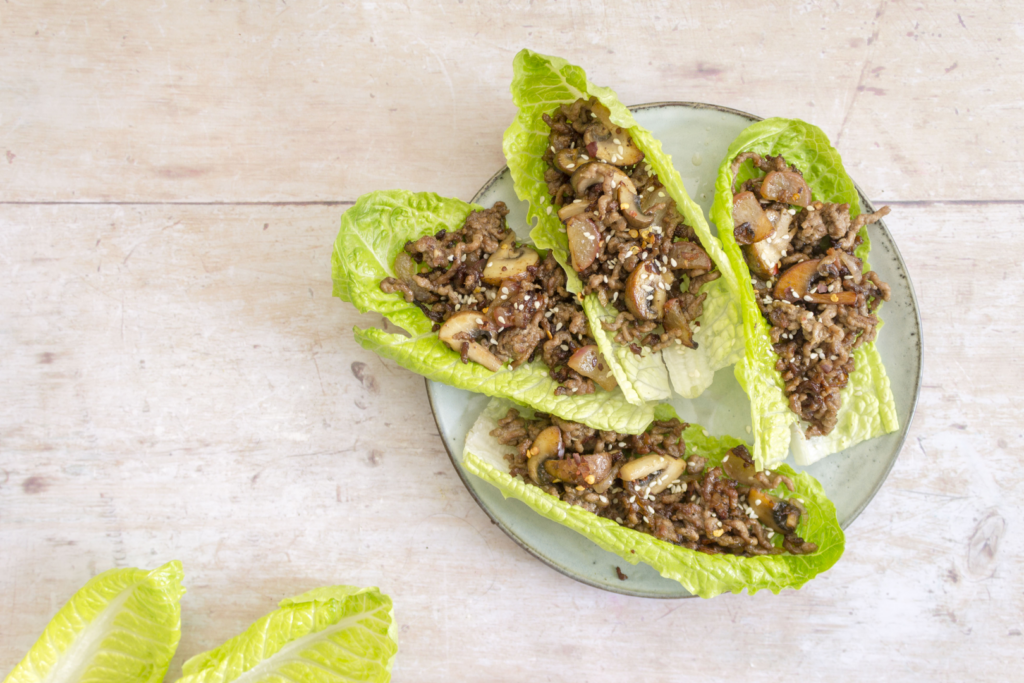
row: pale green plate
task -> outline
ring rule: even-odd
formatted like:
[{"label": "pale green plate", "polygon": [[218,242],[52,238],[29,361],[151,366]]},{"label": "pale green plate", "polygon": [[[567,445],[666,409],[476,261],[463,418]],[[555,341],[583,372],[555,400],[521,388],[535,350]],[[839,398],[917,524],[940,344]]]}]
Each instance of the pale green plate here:
[{"label": "pale green plate", "polygon": [[[786,461],[796,469],[808,471],[820,481],[836,507],[840,524],[845,528],[859,515],[882,485],[904,443],[920,391],[922,354],[921,325],[915,293],[904,263],[888,229],[881,222],[868,228],[872,244],[870,265],[892,287],[892,299],[884,305],[881,312],[885,325],[876,342],[889,374],[901,427],[897,432],[862,443],[805,468],[796,466],[791,457]],[[518,544],[556,570],[583,583],[614,592],[643,597],[672,598],[691,597],[677,582],[663,578],[647,564],[632,566],[573,531],[540,516],[520,501],[503,499],[498,490],[465,471],[461,463],[465,435],[488,400],[483,396],[428,381],[427,390],[440,435],[462,480],[485,512]],[[718,167],[733,139],[757,117],[734,110],[698,103],[658,103],[632,107],[638,123],[653,132],[673,159],[691,196],[708,216]],[[750,440],[749,402],[729,367],[718,371],[712,386],[696,401],[677,399],[672,402],[683,419],[700,424],[713,434],[727,434]],[[472,200],[484,207],[503,200],[510,208],[509,223],[523,239],[529,231],[525,223],[526,205],[517,199],[507,167],[494,176]],[[629,576],[625,581],[617,577],[616,566]],[[864,211],[873,210],[861,191]]]}]

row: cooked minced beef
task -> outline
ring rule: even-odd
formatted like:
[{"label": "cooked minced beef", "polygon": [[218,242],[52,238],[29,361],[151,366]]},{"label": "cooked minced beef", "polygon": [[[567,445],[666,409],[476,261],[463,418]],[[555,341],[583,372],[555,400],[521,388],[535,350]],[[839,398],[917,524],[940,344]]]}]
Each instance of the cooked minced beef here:
[{"label": "cooked minced beef", "polygon": [[[731,450],[720,466],[708,468],[706,459],[692,454],[688,459],[682,434],[688,425],[677,420],[655,421],[643,435],[628,435],[602,431],[540,413],[528,420],[512,408],[490,434],[516,451],[506,456],[512,474],[569,503],[625,526],[680,546],[711,554],[763,555],[784,553],[801,554],[816,552],[817,545],[805,541],[795,533],[801,515],[807,513],[799,499],[784,501],[763,493],[784,484],[792,491],[794,487],[790,478],[770,471],[754,473],[753,460],[743,445]],[[784,538],[780,547],[772,541],[777,532]]]},{"label": "cooked minced beef", "polygon": [[[740,191],[751,191],[776,228],[772,236],[764,242],[778,260],[774,273],[747,245],[743,248],[754,275],[751,280],[760,311],[771,325],[771,340],[779,358],[775,366],[782,374],[791,409],[810,424],[804,433],[809,437],[829,434],[836,426],[842,391],[854,369],[853,350],[875,339],[879,322],[875,313],[882,302],[890,299],[890,288],[872,271],[863,272],[863,263],[852,252],[860,244],[859,229],[890,213],[888,208],[851,218],[848,204],[814,202],[807,187],[805,208],[763,197],[762,190],[766,175],[745,181]],[[745,153],[733,160],[733,175],[748,158],[760,171],[798,174],[803,184],[802,175],[796,167],[788,165],[784,158]],[[736,226],[737,239],[743,243],[744,226]],[[793,266],[816,260],[796,270]]]},{"label": "cooked minced beef", "polygon": [[676,343],[696,348],[690,324],[700,316],[706,294],[699,291],[703,285],[720,277],[692,228],[684,223],[674,203],[625,130],[614,126],[608,117],[608,110],[594,98],[560,106],[552,115],[542,116],[550,129],[549,146],[543,158],[550,166],[544,175],[553,204],[566,227],[574,267],[585,284],[584,294],[596,293],[602,303],[620,311],[615,321],[603,327],[617,333],[615,339],[640,354],[644,345],[656,351]]},{"label": "cooked minced beef", "polygon": [[[587,319],[575,297],[565,289],[566,275],[551,255],[538,259],[515,278],[491,285],[484,281],[487,262],[504,244],[512,248],[515,234],[506,224],[507,207],[498,201],[492,208],[470,213],[461,229],[454,231],[443,230],[407,243],[394,264],[397,276],[385,278],[380,286],[385,293],[401,292],[406,300],[417,305],[434,324],[435,332],[456,313],[468,311],[479,311],[478,326],[488,351],[502,363],[511,361],[514,368],[539,356],[550,369],[550,374],[559,384],[557,394],[586,394],[595,392],[594,382],[565,365],[576,349],[594,344]],[[463,362],[469,362],[467,341],[462,346]]]}]

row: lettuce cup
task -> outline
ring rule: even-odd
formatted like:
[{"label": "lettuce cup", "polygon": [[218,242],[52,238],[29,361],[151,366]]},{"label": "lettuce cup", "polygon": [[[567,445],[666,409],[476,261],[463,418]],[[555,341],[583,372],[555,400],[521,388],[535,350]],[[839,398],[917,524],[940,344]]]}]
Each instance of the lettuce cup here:
[{"label": "lettuce cup", "polygon": [[566,289],[566,275],[550,255],[518,240],[505,221],[506,209],[500,202],[489,209],[428,193],[384,191],[367,194],[343,214],[331,261],[335,295],[365,312],[378,312],[405,333],[389,333],[377,328],[355,329],[355,338],[364,347],[430,379],[470,391],[508,399],[600,429],[639,433],[653,420],[654,406],[630,404],[598,349],[577,298]]},{"label": "lettuce cup", "polygon": [[596,342],[628,400],[637,404],[671,398],[673,391],[685,398],[696,398],[712,383],[715,370],[733,364],[742,348],[740,311],[719,265],[727,260],[698,206],[689,198],[680,176],[658,141],[640,125],[611,89],[591,85],[582,69],[563,60],[523,50],[515,58],[512,92],[519,114],[504,136],[504,150],[518,197],[530,203],[530,219],[537,222],[530,235],[536,245],[550,250],[568,272],[568,290],[581,294]]},{"label": "lettuce cup", "polygon": [[752,124],[734,141],[720,167],[711,214],[734,272],[744,319],[745,351],[734,372],[750,398],[755,460],[759,467],[769,467],[785,458],[791,447],[798,464],[805,465],[866,440],[898,429],[893,393],[874,342],[882,324],[878,310],[891,294],[888,287],[866,263],[871,244],[865,227],[888,213],[888,208],[867,215],[861,212],[858,192],[843,167],[840,157],[821,130],[801,121],[775,118]]}]

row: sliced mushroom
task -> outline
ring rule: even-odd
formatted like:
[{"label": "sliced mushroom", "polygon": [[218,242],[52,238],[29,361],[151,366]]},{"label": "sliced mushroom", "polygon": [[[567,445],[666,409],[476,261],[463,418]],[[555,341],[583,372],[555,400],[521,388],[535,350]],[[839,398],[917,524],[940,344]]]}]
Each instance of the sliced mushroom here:
[{"label": "sliced mushroom", "polygon": [[685,312],[682,300],[677,298],[666,301],[664,309],[664,317],[663,324],[666,330],[672,332],[678,332],[675,338],[680,340],[681,344],[693,349],[698,347],[697,343],[693,341],[693,333],[690,327],[690,321]]},{"label": "sliced mushroom", "polygon": [[587,345],[576,350],[567,362],[568,366],[580,374],[593,380],[607,391],[613,391],[617,386],[617,381],[596,345]]},{"label": "sliced mushroom", "polygon": [[744,485],[759,488],[763,485],[756,478],[757,471],[753,460],[746,446],[740,445],[730,450],[723,459],[722,466],[726,475]]},{"label": "sliced mushroom", "polygon": [[787,211],[778,211],[770,209],[764,212],[774,226],[775,234],[767,239],[743,247],[743,252],[746,260],[752,271],[759,277],[766,280],[775,275],[778,270],[779,262],[789,248],[791,241],[796,233],[795,227],[791,227],[793,216]]},{"label": "sliced mushroom", "polygon": [[597,493],[602,494],[606,492],[614,483],[617,477],[621,464],[614,464],[604,478],[592,485],[593,490]]},{"label": "sliced mushroom", "polygon": [[661,492],[678,479],[685,472],[686,461],[679,458],[675,458],[658,454],[649,454],[636,459],[622,465],[619,471],[619,478],[627,482],[634,481],[645,478],[656,472],[661,472],[644,488],[651,494],[656,494]]},{"label": "sliced mushroom", "polygon": [[577,148],[571,148],[559,151],[555,156],[553,161],[555,166],[561,171],[567,174],[572,174],[585,160],[581,162],[581,157],[585,156],[585,150]]},{"label": "sliced mushroom", "polygon": [[528,451],[529,456],[527,466],[530,477],[537,485],[544,485],[550,483],[549,479],[543,478],[542,472],[546,473],[546,469],[541,467],[548,460],[561,458],[564,453],[564,445],[559,427],[553,425],[540,432],[534,440]]},{"label": "sliced mushroom", "polygon": [[635,192],[630,192],[628,187],[624,184],[619,186],[617,198],[620,210],[627,223],[631,226],[637,228],[648,228],[653,224],[655,217],[655,213],[647,214],[643,213],[639,199]]},{"label": "sliced mushroom", "polygon": [[748,494],[748,502],[761,522],[777,533],[789,534],[795,531],[799,524],[801,514],[800,509],[794,505],[772,495],[755,488],[751,488]]},{"label": "sliced mushroom", "polygon": [[587,154],[591,157],[618,166],[631,166],[643,160],[644,154],[634,144],[627,131],[620,127],[610,127],[603,123],[593,123],[584,130],[584,140]]},{"label": "sliced mushroom", "polygon": [[465,311],[455,314],[442,325],[438,333],[440,339],[456,352],[463,354],[464,358],[480,364],[492,371],[499,371],[503,364],[500,360],[475,340],[487,332],[484,328],[484,315],[475,311]]},{"label": "sliced mushroom", "polygon": [[782,274],[775,286],[773,294],[776,299],[784,299],[792,303],[798,301],[820,304],[855,305],[857,298],[856,292],[848,291],[817,293],[809,293],[812,281],[818,276],[818,269],[821,259],[813,259],[793,265]]},{"label": "sliced mushroom", "polygon": [[586,212],[588,208],[588,202],[578,199],[561,207],[557,213],[559,220],[565,223],[569,218]]},{"label": "sliced mushroom", "polygon": [[394,271],[397,278],[409,286],[412,291],[416,301],[425,302],[433,301],[434,297],[431,293],[416,282],[415,276],[419,274],[418,265],[417,263],[408,252],[400,251],[395,260],[394,265]]},{"label": "sliced mushroom", "polygon": [[708,254],[698,245],[692,242],[686,241],[679,241],[673,243],[668,255],[673,270],[677,269],[692,270],[710,270],[713,264]]},{"label": "sliced mushroom", "polygon": [[544,467],[548,474],[556,480],[576,485],[593,485],[604,479],[611,469],[611,459],[608,453],[598,453],[590,455],[579,456],[579,461],[572,455],[564,459],[549,459],[544,462]]},{"label": "sliced mushroom", "polygon": [[760,187],[760,193],[763,198],[798,206],[807,207],[811,200],[811,190],[800,173],[793,171],[772,171],[765,176]]},{"label": "sliced mushroom", "polygon": [[647,260],[637,265],[626,281],[625,296],[625,302],[628,309],[639,320],[657,320],[662,318],[667,297],[668,284],[665,280],[672,275],[663,270],[657,261]]},{"label": "sliced mushroom", "polygon": [[594,262],[600,252],[601,236],[600,228],[589,214],[581,214],[571,217],[566,223],[566,231],[573,268],[578,272],[582,272]]},{"label": "sliced mushroom", "polygon": [[768,238],[774,233],[775,229],[753,192],[745,191],[734,196],[733,212],[734,228],[734,235],[738,244],[745,245],[756,243]]},{"label": "sliced mushroom", "polygon": [[668,211],[671,200],[660,184],[647,185],[640,202],[641,212],[652,216],[652,226],[660,226],[664,218]]},{"label": "sliced mushroom", "polygon": [[530,268],[536,266],[540,261],[538,252],[526,246],[515,247],[514,234],[506,238],[500,245],[498,249],[488,260],[482,274],[482,278],[486,283],[494,285],[500,284],[504,280],[514,280],[527,276]]},{"label": "sliced mushroom", "polygon": [[599,162],[593,161],[585,164],[577,169],[569,179],[577,198],[582,198],[588,189],[594,185],[601,184],[603,193],[608,194],[613,192],[620,185],[625,184],[636,195],[636,187],[625,173],[613,165]]}]

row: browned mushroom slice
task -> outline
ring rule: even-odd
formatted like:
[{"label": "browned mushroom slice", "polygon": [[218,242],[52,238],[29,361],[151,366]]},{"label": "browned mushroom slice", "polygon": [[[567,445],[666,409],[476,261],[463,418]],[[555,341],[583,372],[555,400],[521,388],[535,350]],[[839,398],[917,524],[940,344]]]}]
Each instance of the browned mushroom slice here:
[{"label": "browned mushroom slice", "polygon": [[737,242],[742,245],[746,245],[756,243],[766,239],[774,233],[775,229],[753,192],[746,191],[735,195],[733,207],[734,233]]},{"label": "browned mushroom slice", "polygon": [[619,470],[619,478],[627,482],[634,481],[648,477],[656,472],[661,472],[644,489],[651,494],[660,493],[677,480],[685,472],[686,460],[658,454],[650,454],[623,464]]},{"label": "browned mushroom slice", "polygon": [[[591,486],[596,493],[603,494],[614,484],[617,477],[620,466],[620,464],[613,464],[604,478],[599,480]],[[613,457],[613,453],[609,453],[609,457]]]},{"label": "browned mushroom slice", "polygon": [[772,495],[755,488],[751,488],[748,494],[748,502],[760,521],[774,531],[779,533],[786,534],[794,532],[799,524],[801,513],[799,508]]},{"label": "browned mushroom slice", "polygon": [[575,485],[593,485],[601,481],[608,475],[612,465],[610,456],[606,453],[598,453],[590,455],[580,456],[578,462],[574,455],[561,459],[549,459],[544,462],[544,467],[548,474],[556,480]]},{"label": "browned mushroom slice", "polygon": [[566,232],[573,267],[577,272],[581,272],[591,265],[597,257],[600,251],[601,235],[600,229],[593,219],[587,214],[581,214],[570,218],[566,223]]},{"label": "browned mushroom slice", "polygon": [[501,243],[498,249],[488,260],[482,274],[482,278],[486,283],[494,285],[500,284],[504,280],[513,280],[528,276],[530,268],[536,266],[539,262],[539,254],[534,250],[525,246],[516,247],[514,241],[516,235],[512,234]]},{"label": "browned mushroom slice", "polygon": [[784,299],[790,302],[802,301],[810,303],[821,304],[855,305],[857,298],[856,293],[851,291],[827,292],[823,293],[809,292],[811,284],[818,274],[818,269],[821,259],[813,259],[793,265],[782,274],[775,286],[773,293],[776,299]]},{"label": "browned mushroom slice", "polygon": [[570,179],[570,183],[577,197],[582,198],[588,189],[594,185],[601,184],[603,193],[611,193],[621,185],[625,184],[636,195],[636,190],[635,186],[626,174],[613,165],[599,162],[592,161],[580,166],[573,174]]},{"label": "browned mushroom slice", "polygon": [[561,207],[557,214],[560,221],[564,223],[570,218],[574,216],[579,215],[586,212],[588,208],[588,202],[578,199]]},{"label": "browned mushroom slice", "polygon": [[438,333],[440,339],[455,351],[463,355],[467,359],[482,365],[493,372],[501,369],[503,363],[483,346],[474,340],[486,333],[484,328],[485,320],[485,315],[475,311],[465,311],[455,314],[442,325]]},{"label": "browned mushroom slice", "polygon": [[607,391],[613,391],[617,386],[617,381],[596,345],[586,345],[576,350],[567,362],[568,366],[580,374],[593,380]]},{"label": "browned mushroom slice", "polygon": [[796,233],[795,226],[791,228],[793,216],[787,211],[779,211],[770,209],[764,212],[769,221],[774,225],[775,234],[765,240],[744,246],[743,251],[745,258],[753,273],[764,280],[768,279],[777,273],[779,262],[789,248],[791,241]]},{"label": "browned mushroom slice", "polygon": [[631,166],[643,160],[644,155],[634,144],[627,131],[619,127],[608,128],[602,123],[593,123],[584,130],[584,140],[587,154],[591,157],[618,166]]},{"label": "browned mushroom slice", "polygon": [[530,478],[538,485],[550,484],[550,480],[544,477],[545,470],[542,466],[546,460],[561,458],[564,453],[564,447],[560,429],[553,425],[541,431],[534,440],[527,452],[529,456],[527,466]]},{"label": "browned mushroom slice", "polygon": [[586,150],[573,148],[574,149],[564,149],[558,152],[555,156],[553,162],[557,169],[567,174],[572,174],[580,165],[586,161]]},{"label": "browned mushroom slice", "polygon": [[667,296],[666,276],[671,275],[663,271],[658,262],[649,260],[637,265],[626,281],[625,296],[625,303],[630,312],[639,320],[657,320],[662,317]]},{"label": "browned mushroom slice", "polygon": [[811,191],[801,174],[793,171],[772,171],[765,176],[761,184],[760,193],[763,198],[798,206],[807,207],[811,200]]},{"label": "browned mushroom slice", "polygon": [[669,264],[673,269],[696,270],[710,270],[713,266],[709,255],[697,244],[687,241],[678,241],[673,244],[669,252]]},{"label": "browned mushroom slice", "polygon": [[651,226],[655,218],[655,213],[645,214],[642,210],[639,198],[634,192],[630,192],[629,188],[624,184],[619,186],[617,198],[620,210],[627,223],[631,226],[637,228],[646,228]]},{"label": "browned mushroom slice", "polygon": [[419,274],[418,265],[409,253],[401,250],[394,261],[394,271],[397,278],[410,287],[416,301],[427,302],[434,300],[434,296],[427,290],[418,284],[414,277]]},{"label": "browned mushroom slice", "polygon": [[681,344],[693,349],[698,347],[697,343],[693,341],[693,333],[690,327],[690,320],[686,314],[681,299],[676,298],[667,301],[664,308],[664,317],[663,324],[666,330],[672,332],[678,332],[675,338],[680,340]]},{"label": "browned mushroom slice", "polygon": [[743,485],[759,488],[763,485],[756,478],[757,471],[753,460],[745,446],[741,445],[730,450],[723,459],[722,466],[725,474]]},{"label": "browned mushroom slice", "polygon": [[647,186],[640,201],[641,213],[652,215],[652,226],[661,226],[664,218],[668,211],[671,200],[660,184],[655,183]]}]

